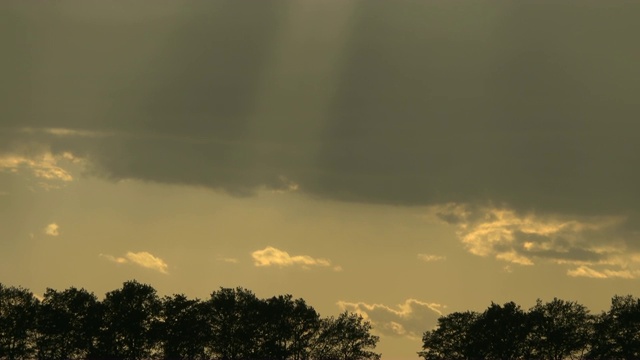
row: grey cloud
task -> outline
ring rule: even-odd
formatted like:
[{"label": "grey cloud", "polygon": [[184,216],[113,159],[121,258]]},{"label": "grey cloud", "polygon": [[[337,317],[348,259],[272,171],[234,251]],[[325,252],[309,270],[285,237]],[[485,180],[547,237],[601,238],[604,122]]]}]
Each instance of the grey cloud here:
[{"label": "grey cloud", "polygon": [[[327,16],[321,22],[294,2],[262,2],[213,2],[188,8],[166,2],[150,15],[146,8],[158,7],[152,2],[127,8],[90,3],[78,8],[71,3],[8,5],[6,26],[28,30],[28,44],[7,38],[7,56],[0,63],[3,69],[12,69],[0,92],[9,105],[0,110],[0,152],[31,146],[58,154],[66,152],[88,159],[93,174],[114,179],[128,178],[208,187],[246,196],[261,188],[285,189],[287,178],[309,195],[351,201],[408,205],[454,203],[505,204],[519,212],[589,215],[631,214],[638,211],[640,149],[637,95],[640,85],[634,36],[640,29],[633,14],[638,5],[620,1],[583,3],[527,2],[495,4],[412,2],[339,2],[321,7]],[[23,132],[23,128],[73,130],[81,133]],[[343,22],[338,33],[327,27],[338,17]],[[82,136],[88,132],[105,136]]]},{"label": "grey cloud", "polygon": [[[606,233],[589,232],[577,234],[570,231],[560,231],[545,235],[524,232],[517,230],[513,230],[513,236],[515,245],[514,247],[524,255],[539,258],[570,262],[579,262],[596,263],[607,258],[607,254],[596,252],[588,248],[595,245],[599,242],[605,242],[609,240]],[[565,238],[562,232],[569,233],[565,235],[573,239]]]},{"label": "grey cloud", "polygon": [[456,226],[458,236],[465,247],[470,253],[522,265],[532,265],[545,261],[575,267],[566,273],[571,276],[586,276],[598,278],[619,277],[630,278],[640,271],[640,250],[637,245],[640,238],[636,228],[637,222],[625,216],[582,216],[538,215],[534,213],[522,214],[508,208],[468,206],[448,204],[443,206],[436,206],[431,210],[434,216]]}]

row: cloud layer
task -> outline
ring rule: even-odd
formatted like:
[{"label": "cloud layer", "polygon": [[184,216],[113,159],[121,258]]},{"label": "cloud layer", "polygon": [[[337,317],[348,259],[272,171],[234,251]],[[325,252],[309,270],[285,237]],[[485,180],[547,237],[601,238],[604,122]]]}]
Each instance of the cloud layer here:
[{"label": "cloud layer", "polygon": [[[78,8],[59,3],[44,27],[31,27],[42,20],[18,5],[11,10],[12,22],[35,32],[27,52],[22,44],[7,38],[6,50],[15,65],[0,90],[8,96],[0,114],[0,151],[4,168],[29,165],[40,177],[70,179],[69,175],[49,160],[37,163],[12,155],[34,144],[56,156],[65,153],[88,160],[92,174],[114,179],[132,178],[159,182],[205,186],[243,196],[264,188],[277,191],[296,189],[315,196],[353,201],[396,204],[470,203],[489,201],[508,204],[511,208],[570,214],[609,214],[639,210],[636,199],[640,197],[640,145],[635,136],[640,130],[637,119],[638,68],[634,62],[635,34],[640,27],[626,3],[613,0],[621,6],[591,2],[589,7],[576,4],[493,4],[489,6],[410,2],[401,5],[365,2],[323,5],[328,21],[336,20],[343,32],[334,32],[292,3],[264,3],[251,7],[237,2],[208,12],[213,3],[189,10],[172,7],[123,14],[103,5],[89,5]],[[67,40],[53,48],[48,38],[63,34]],[[162,13],[171,21],[154,22],[151,14]],[[144,23],[140,29],[117,24]],[[567,31],[568,22],[583,32]],[[42,61],[26,61],[35,52]],[[86,57],[75,57],[81,48]]]}]

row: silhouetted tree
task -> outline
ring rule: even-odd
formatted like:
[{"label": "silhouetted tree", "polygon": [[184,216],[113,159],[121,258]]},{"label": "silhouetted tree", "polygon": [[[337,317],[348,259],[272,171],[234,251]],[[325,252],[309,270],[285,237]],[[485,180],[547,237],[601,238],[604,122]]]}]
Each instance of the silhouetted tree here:
[{"label": "silhouetted tree", "polygon": [[585,307],[575,302],[568,302],[554,298],[553,301],[544,304],[538,299],[535,305],[529,312],[531,330],[528,341],[533,353],[532,354],[535,359],[561,360],[566,358],[577,359],[581,358],[586,354],[592,330],[592,318]]},{"label": "silhouetted tree", "polygon": [[37,358],[42,359],[84,359],[91,353],[100,323],[99,315],[97,309],[97,299],[95,295],[84,290],[71,287],[61,292],[48,288],[38,309],[37,324]]},{"label": "silhouetted tree", "polygon": [[439,318],[437,327],[435,329],[425,332],[423,336],[423,350],[417,354],[427,360],[464,360],[478,358],[471,345],[473,336],[471,329],[481,314],[474,312],[468,311],[466,312],[455,312]]},{"label": "silhouetted tree", "polygon": [[591,344],[592,348],[588,356],[591,359],[640,359],[640,299],[629,296],[614,296],[611,301],[611,306],[609,311],[598,316],[594,325],[594,335]]},{"label": "silhouetted tree", "polygon": [[250,291],[239,287],[235,289],[225,288],[213,292],[210,299],[206,302],[207,316],[212,335],[209,341],[209,349],[215,358],[226,360],[247,359],[253,359],[260,353],[259,340],[260,328],[263,324],[260,320],[260,300]]},{"label": "silhouetted tree", "polygon": [[291,295],[283,295],[264,300],[260,316],[265,324],[261,328],[262,332],[261,336],[262,340],[260,358],[271,359],[287,359],[300,360],[309,358],[313,338],[320,326],[319,316],[313,308],[308,306],[302,299],[293,300]]},{"label": "silhouetted tree", "polygon": [[267,299],[258,299],[250,290],[222,288],[213,292],[208,301],[190,300],[184,295],[167,296],[160,300],[152,287],[135,281],[128,281],[119,289],[109,292],[101,302],[92,294],[83,289],[70,288],[61,292],[47,288],[41,303],[26,289],[0,286],[0,359],[84,359],[137,359],[296,360],[360,360],[379,359],[380,355],[372,351],[380,338],[370,334],[371,324],[358,315],[345,312],[336,317],[321,319],[317,312],[302,299],[293,299],[291,295],[277,296]]},{"label": "silhouetted tree", "polygon": [[379,337],[370,334],[371,324],[363,319],[361,315],[350,313],[345,311],[336,318],[332,317],[326,318],[321,320],[321,324],[312,352],[312,358],[319,360],[350,360],[373,359],[380,359],[380,355],[372,351],[379,340]]},{"label": "silhouetted tree", "polygon": [[181,294],[163,298],[162,302],[161,321],[158,328],[160,332],[164,357],[167,359],[206,359],[206,354],[205,349],[212,336],[210,327],[206,317],[206,309],[203,303],[199,300],[188,300],[185,295]]},{"label": "silhouetted tree", "polygon": [[107,293],[101,307],[103,325],[100,331],[99,349],[90,357],[94,358],[127,359],[131,360],[148,359],[158,350],[156,346],[159,342],[159,335],[155,331],[158,327],[157,323],[159,318],[161,304],[154,288],[149,285],[139,283],[135,281],[126,281],[122,288]]},{"label": "silhouetted tree", "polygon": [[0,283],[0,359],[5,359],[14,360],[31,358],[34,351],[34,340],[36,327],[35,323],[37,307],[37,300],[30,291],[20,287],[7,287]]},{"label": "silhouetted tree", "polygon": [[310,358],[315,334],[320,330],[320,317],[313,307],[307,305],[303,299],[296,299],[293,303],[293,307],[291,315],[293,326],[291,337],[289,340],[290,359],[297,360],[305,360]]},{"label": "silhouetted tree", "polygon": [[470,340],[472,349],[474,356],[489,359],[511,360],[526,357],[528,350],[525,346],[525,341],[529,332],[526,313],[519,306],[513,302],[509,302],[501,306],[497,304],[493,303],[478,317],[470,329],[472,336]]}]

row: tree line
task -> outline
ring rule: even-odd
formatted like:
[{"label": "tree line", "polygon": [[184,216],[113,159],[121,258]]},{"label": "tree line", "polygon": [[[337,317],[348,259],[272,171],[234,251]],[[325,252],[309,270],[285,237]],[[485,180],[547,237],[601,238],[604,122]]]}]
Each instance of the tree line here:
[{"label": "tree line", "polygon": [[555,298],[546,304],[538,300],[535,306],[526,311],[512,301],[501,305],[493,303],[482,313],[470,311],[462,312],[455,312],[439,318],[436,328],[423,334],[423,350],[417,354],[426,360],[498,359],[505,360],[546,359],[553,360],[576,359],[587,360],[640,359],[640,299],[629,296],[613,296],[609,310],[598,315],[593,315],[581,304]]},{"label": "tree line", "polygon": [[208,300],[190,299],[181,293],[160,298],[152,286],[134,281],[126,281],[121,288],[108,292],[102,301],[88,291],[72,287],[62,291],[48,288],[41,299],[36,298],[27,288],[0,285],[0,359],[212,359],[235,360],[244,359],[339,360],[380,359],[380,354],[373,352],[380,338],[371,334],[372,326],[359,315],[345,311],[336,317],[322,317],[302,299],[294,299],[290,294],[261,299],[245,288],[222,288],[212,292]]}]

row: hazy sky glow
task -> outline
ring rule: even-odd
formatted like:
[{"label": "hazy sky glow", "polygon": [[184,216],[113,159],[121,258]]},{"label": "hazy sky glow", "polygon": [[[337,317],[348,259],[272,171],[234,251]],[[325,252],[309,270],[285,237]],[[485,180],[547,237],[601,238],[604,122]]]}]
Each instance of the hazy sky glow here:
[{"label": "hazy sky glow", "polygon": [[216,1],[192,3],[165,1],[110,2],[110,1],[3,2],[0,6],[0,72],[0,283],[24,286],[41,295],[47,288],[84,287],[100,296],[131,278],[151,284],[162,294],[180,293],[203,298],[221,286],[245,286],[263,297],[288,293],[303,298],[325,317],[346,310],[359,312],[374,324],[384,359],[417,359],[422,332],[434,326],[439,315],[511,300],[530,308],[537,298],[577,300],[596,312],[607,308],[612,294],[640,295],[640,140],[640,49],[637,45],[639,4],[622,1],[530,1],[481,3],[469,1]]}]

